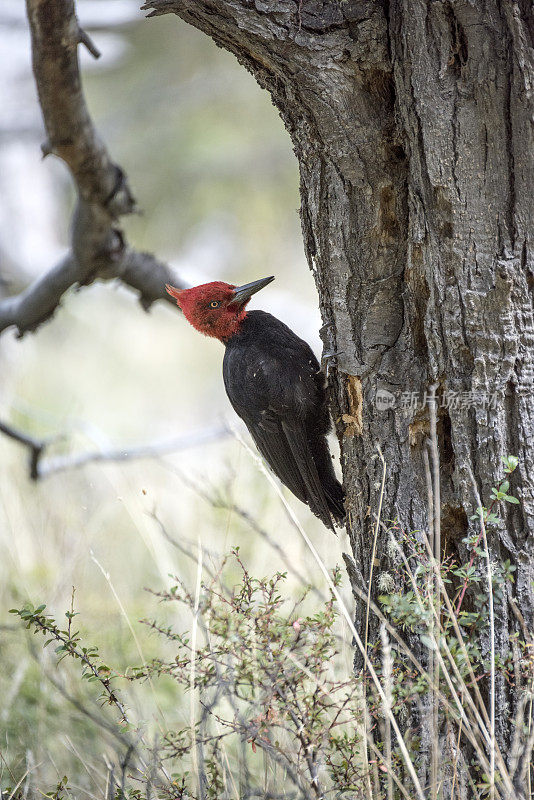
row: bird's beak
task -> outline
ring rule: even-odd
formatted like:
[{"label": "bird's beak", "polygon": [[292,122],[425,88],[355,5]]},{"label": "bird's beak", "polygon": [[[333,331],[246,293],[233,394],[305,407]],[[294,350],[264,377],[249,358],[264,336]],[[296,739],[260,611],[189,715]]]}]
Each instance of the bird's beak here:
[{"label": "bird's beak", "polygon": [[236,302],[241,305],[245,304],[253,294],[257,292],[274,280],[274,276],[266,277],[241,286],[235,287],[234,292],[234,296],[232,303]]}]

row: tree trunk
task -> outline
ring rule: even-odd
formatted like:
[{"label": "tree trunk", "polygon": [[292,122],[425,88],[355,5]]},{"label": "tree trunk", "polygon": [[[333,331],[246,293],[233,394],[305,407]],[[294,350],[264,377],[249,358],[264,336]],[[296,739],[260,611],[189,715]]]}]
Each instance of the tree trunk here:
[{"label": "tree trunk", "polygon": [[[479,529],[470,519],[479,503],[490,506],[490,490],[503,478],[502,456],[515,455],[520,459],[509,489],[521,502],[503,509],[499,523],[487,529],[490,561],[512,560],[516,580],[495,607],[496,651],[505,660],[513,633],[523,637],[534,628],[533,569],[534,497],[533,311],[534,263],[530,228],[533,218],[534,158],[532,145],[534,17],[528,0],[299,0],[151,0],[145,5],[156,14],[174,12],[232,52],[272,96],[291,137],[300,168],[303,236],[307,255],[317,286],[329,346],[340,352],[331,380],[333,410],[341,446],[353,559],[352,578],[366,588],[370,577],[372,543],[381,487],[383,453],[387,467],[373,588],[388,564],[386,526],[394,519],[400,531],[430,530],[426,452],[430,432],[425,393],[437,384],[441,496],[441,555],[467,561],[464,538]],[[509,755],[521,690],[496,674],[497,739],[502,752]],[[359,602],[355,622],[363,631],[365,607]]]}]

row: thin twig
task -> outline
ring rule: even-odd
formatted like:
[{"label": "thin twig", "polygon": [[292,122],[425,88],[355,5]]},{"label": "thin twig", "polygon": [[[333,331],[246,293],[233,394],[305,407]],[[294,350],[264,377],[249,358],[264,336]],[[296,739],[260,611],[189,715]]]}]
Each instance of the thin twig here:
[{"label": "thin twig", "polygon": [[[430,422],[430,450],[432,457],[432,472],[433,480],[428,488],[428,492],[432,495],[432,502],[429,508],[429,513],[433,512],[432,539],[433,558],[438,570],[441,570],[441,509],[440,490],[439,453],[437,435],[437,408],[436,391],[439,385],[435,383],[430,386],[430,393],[428,397],[428,403]],[[431,698],[432,707],[431,758],[431,800],[437,800],[439,776],[439,706],[437,694],[432,693]],[[434,630],[433,624],[431,632],[439,654],[440,648],[440,596],[439,585],[434,572],[433,587],[434,591],[431,597],[431,603],[437,605],[438,624]],[[430,653],[434,684],[439,687],[440,668],[439,660],[434,649]],[[432,615],[432,624],[435,619]]]},{"label": "thin twig", "polygon": [[197,566],[197,572],[194,603],[193,609],[193,619],[191,633],[190,685],[190,719],[192,742],[192,748],[191,753],[192,757],[193,769],[197,776],[199,793],[201,800],[204,800],[206,793],[206,778],[203,767],[202,760],[199,756],[198,748],[200,743],[196,733],[195,712],[195,701],[196,697],[195,688],[195,669],[197,638],[197,634],[200,610],[200,598],[203,563],[203,555],[202,546],[199,539]]},{"label": "thin twig", "polygon": [[10,425],[0,421],[0,432],[17,442],[27,447],[29,451],[29,473],[32,480],[38,479],[39,475],[39,463],[44,450],[51,440],[38,440],[16,429]]},{"label": "thin twig", "polygon": [[29,639],[29,650],[33,659],[38,663],[42,673],[61,695],[81,714],[85,716],[100,728],[113,737],[127,749],[131,746],[136,747],[126,733],[114,723],[109,722],[103,717],[98,715],[88,708],[78,699],[69,693],[65,687],[57,677],[49,670],[44,665],[40,657],[40,652],[33,644],[33,639]]},{"label": "thin twig", "polygon": [[[377,545],[378,533],[380,525],[381,514],[385,484],[386,472],[386,463],[378,442],[376,446],[382,463],[382,475],[378,509],[374,529],[373,542],[370,563],[370,568],[366,606],[364,634],[364,645],[365,657],[367,657],[368,647],[369,615],[374,567]],[[365,714],[364,719],[363,757],[365,764],[369,761],[367,750],[367,742],[371,735],[367,728],[367,717]],[[368,770],[366,773],[366,788],[369,800],[372,800],[373,794],[370,779],[370,774]],[[366,674],[364,669],[363,684],[364,701],[367,695]]]},{"label": "thin twig", "polygon": [[40,480],[61,472],[82,468],[88,464],[99,462],[122,462],[147,458],[157,458],[230,436],[232,433],[229,427],[224,424],[160,441],[142,445],[104,450],[98,450],[66,456],[51,456],[44,458],[45,453],[51,444],[58,441],[59,436],[51,439],[36,439],[6,423],[0,421],[0,432],[27,447],[29,451],[30,460],[29,471],[31,480]]},{"label": "thin twig", "polygon": [[[489,610],[490,644],[490,733],[491,740],[490,761],[490,800],[494,800],[495,796],[495,769],[496,747],[495,720],[495,684],[496,680],[495,653],[495,639],[494,606],[492,572],[492,567],[489,552],[484,515],[481,511],[480,516],[481,533],[483,541],[485,560],[486,560]],[[476,499],[478,508],[482,509],[482,503],[473,474],[470,473],[472,488]]]},{"label": "thin twig", "polygon": [[101,57],[101,53],[96,46],[87,32],[79,27],[79,42],[85,46],[88,51],[95,59],[99,59]]},{"label": "thin twig", "polygon": [[[97,566],[109,587],[131,634],[133,639],[142,663],[146,663],[146,661],[141,644],[129,617],[111,579],[110,573],[106,571],[95,555],[91,548],[89,551],[92,562]],[[159,703],[153,681],[149,674],[148,680],[151,690],[154,704],[165,724],[165,715]]]},{"label": "thin twig", "polygon": [[392,777],[393,773],[392,760],[391,726],[387,711],[391,711],[393,706],[392,697],[392,678],[393,666],[392,649],[387,634],[386,627],[382,624],[380,628],[380,633],[382,644],[382,670],[385,689],[385,700],[387,705],[384,706],[385,731],[385,761],[387,773],[387,794],[388,800],[393,800],[393,784]]}]

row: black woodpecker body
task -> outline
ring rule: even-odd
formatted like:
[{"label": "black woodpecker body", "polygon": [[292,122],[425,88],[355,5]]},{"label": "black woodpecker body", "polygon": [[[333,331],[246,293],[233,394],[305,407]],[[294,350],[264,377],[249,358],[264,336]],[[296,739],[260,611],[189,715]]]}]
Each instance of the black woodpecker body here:
[{"label": "black woodpecker body", "polygon": [[280,480],[332,531],[334,523],[341,523],[345,518],[343,489],[335,475],[326,437],[330,427],[324,375],[311,348],[280,320],[263,311],[246,311],[245,307],[252,294],[270,282],[271,278],[238,287],[217,282],[182,291],[168,287],[192,325],[202,332],[220,339],[226,347],[223,365],[224,384],[232,406],[245,423],[258,449]]}]

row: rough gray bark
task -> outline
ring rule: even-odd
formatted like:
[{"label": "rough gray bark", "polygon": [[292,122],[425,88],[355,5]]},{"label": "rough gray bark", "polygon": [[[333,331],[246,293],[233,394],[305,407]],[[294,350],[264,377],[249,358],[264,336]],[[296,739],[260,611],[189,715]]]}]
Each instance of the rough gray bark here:
[{"label": "rough gray bark", "polygon": [[[173,12],[232,52],[271,94],[290,134],[300,166],[303,234],[307,256],[316,280],[324,322],[331,322],[332,345],[341,353],[332,386],[350,520],[353,578],[365,584],[369,576],[373,515],[377,507],[382,465],[377,452],[378,443],[388,465],[382,520],[394,520],[406,531],[428,528],[424,454],[429,433],[428,409],[377,408],[376,392],[421,394],[436,382],[440,398],[447,392],[450,402],[439,409],[438,431],[441,465],[442,555],[454,554],[465,560],[464,536],[473,531],[474,485],[487,506],[490,490],[502,476],[501,457],[512,453],[521,459],[510,489],[522,502],[505,510],[502,524],[488,534],[491,560],[511,559],[517,567],[514,600],[529,631],[533,631],[534,437],[532,292],[534,268],[530,228],[533,218],[533,144],[534,18],[528,0],[325,0],[149,0],[144,7],[154,14]],[[497,684],[498,740],[504,754],[509,752],[519,694],[500,677]],[[507,655],[510,636],[519,630],[519,621],[506,602],[497,607],[497,652]],[[384,559],[386,536],[381,533],[377,554]],[[518,797],[524,789],[524,775],[515,779]]]},{"label": "rough gray bark", "polygon": [[71,251],[62,261],[21,294],[0,300],[0,333],[11,326],[16,327],[19,336],[34,330],[54,313],[63,295],[69,288],[88,284],[95,280],[117,279],[137,291],[145,310],[157,299],[168,300],[176,309],[176,303],[165,293],[165,284],[181,285],[170,268],[150,254],[137,251],[127,245],[118,223],[121,216],[134,212],[136,205],[125,175],[120,167],[112,161],[92,122],[84,97],[78,63],[77,47],[83,43],[96,58],[99,54],[92,42],[78,24],[73,0],[27,0],[26,5],[31,34],[33,68],[47,136],[43,149],[44,155],[54,154],[66,163],[79,193],[72,226]]}]

